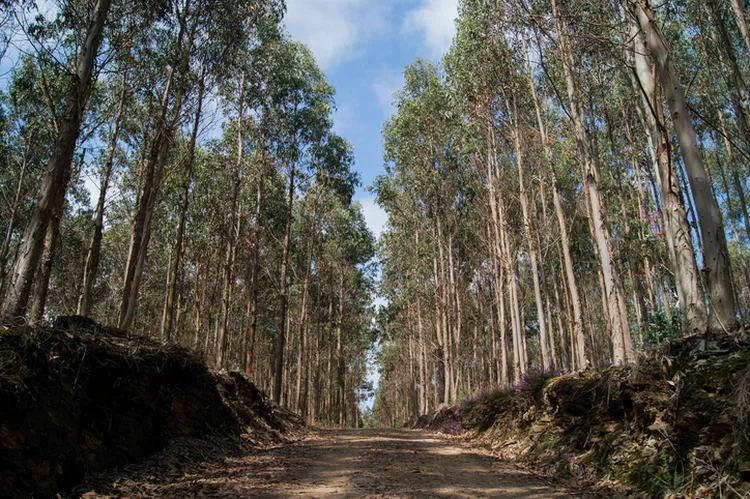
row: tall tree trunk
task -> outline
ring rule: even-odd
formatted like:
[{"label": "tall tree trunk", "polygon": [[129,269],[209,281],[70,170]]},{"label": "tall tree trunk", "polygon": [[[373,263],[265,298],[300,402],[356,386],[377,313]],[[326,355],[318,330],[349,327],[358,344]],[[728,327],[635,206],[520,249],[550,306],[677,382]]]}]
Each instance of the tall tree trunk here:
[{"label": "tall tree trunk", "polygon": [[241,217],[240,209],[241,203],[239,199],[244,159],[244,141],[243,130],[245,73],[241,77],[239,96],[239,115],[238,119],[237,156],[235,165],[231,172],[233,183],[231,198],[231,212],[229,218],[227,243],[222,281],[222,295],[219,320],[217,325],[215,366],[219,369],[223,367],[227,345],[229,320],[231,305],[230,295],[233,287],[234,265],[234,258],[237,239],[239,235],[238,229]]},{"label": "tall tree trunk", "polygon": [[337,326],[337,347],[338,363],[337,374],[339,387],[339,409],[338,424],[343,427],[346,423],[345,410],[346,378],[345,361],[343,339],[343,324],[345,285],[345,278],[344,269],[340,268],[339,285],[338,315]]},{"label": "tall tree trunk", "polygon": [[745,18],[744,10],[739,0],[730,0],[730,5],[738,27],[739,28],[749,55],[750,55],[750,36],[748,32],[747,24]]},{"label": "tall tree trunk", "polygon": [[[508,383],[510,379],[507,361],[507,345],[506,340],[507,336],[505,314],[505,300],[503,279],[504,267],[501,228],[501,221],[499,217],[499,213],[496,181],[497,169],[496,156],[497,146],[494,126],[487,110],[483,117],[486,130],[487,146],[487,156],[486,163],[488,190],[491,218],[490,224],[491,228],[490,241],[492,248],[491,252],[494,256],[494,275],[495,279],[494,286],[497,308],[498,326],[500,330],[500,353],[494,357],[500,359],[500,366],[499,373],[502,383]],[[514,371],[516,376],[520,376],[518,363],[514,361]],[[518,350],[515,343],[516,338],[513,334],[514,360]]]},{"label": "tall tree trunk", "polygon": [[664,229],[668,252],[675,277],[680,309],[684,318],[683,329],[689,333],[697,333],[705,331],[708,326],[707,310],[691,236],[691,231],[683,201],[677,170],[672,158],[670,142],[661,117],[654,69],[647,57],[648,52],[642,32],[634,25],[631,35],[633,39],[636,69],[647,121],[646,133],[651,143],[650,148],[661,195],[664,219]]},{"label": "tall tree trunk", "polygon": [[263,179],[264,173],[261,168],[258,175],[256,190],[256,203],[253,228],[253,240],[250,300],[249,306],[250,314],[250,324],[247,341],[249,345],[245,357],[246,361],[245,370],[248,374],[252,374],[255,351],[257,331],[257,320],[258,286],[260,247],[260,220],[262,212],[263,196]]},{"label": "tall tree trunk", "polygon": [[[117,326],[122,329],[129,329],[133,321],[137,304],[141,280],[151,234],[151,226],[155,204],[175,131],[180,118],[185,95],[185,82],[177,85],[174,99],[170,99],[176,73],[185,76],[189,69],[190,58],[202,7],[202,0],[198,0],[186,41],[185,26],[189,13],[188,11],[192,0],[187,0],[182,13],[176,46],[160,104],[160,112],[146,166],[141,196],[137,207],[131,235],[131,241],[124,275],[121,306]],[[171,117],[168,119],[170,101],[173,101]]]},{"label": "tall tree trunk", "polygon": [[738,166],[735,159],[731,142],[728,137],[729,137],[726,125],[726,120],[723,113],[719,112],[719,117],[722,134],[726,150],[733,182],[739,201],[744,223],[745,231],[750,241],[750,216],[745,195],[743,182],[738,173]]},{"label": "tall tree trunk", "polygon": [[287,305],[287,275],[289,259],[289,248],[290,244],[295,182],[295,163],[293,160],[290,169],[287,208],[281,267],[279,302],[279,316],[277,334],[274,369],[275,382],[274,383],[274,401],[279,403],[281,399],[283,374],[284,368],[284,350],[286,327]]},{"label": "tall tree trunk", "polygon": [[[539,327],[542,364],[544,370],[549,370],[551,365],[548,334],[542,299],[536,248],[533,237],[528,204],[528,196],[524,180],[524,164],[519,125],[516,117],[512,122],[512,133],[515,150],[515,159],[519,178],[520,200],[522,211],[524,230],[524,237],[530,257],[532,268],[532,277],[534,289],[535,302]],[[518,111],[514,100],[511,108],[511,103],[505,102],[510,116],[518,117]]]},{"label": "tall tree trunk", "polygon": [[123,70],[118,108],[110,137],[104,166],[102,172],[99,195],[95,212],[94,223],[94,230],[88,252],[84,270],[84,282],[82,291],[78,301],[77,314],[86,317],[90,315],[92,288],[98,272],[100,258],[106,197],[113,166],[127,95],[127,84],[128,70],[126,66]]},{"label": "tall tree trunk", "polygon": [[20,201],[22,189],[27,163],[25,155],[21,164],[16,191],[12,205],[8,223],[7,231],[0,249],[0,297],[6,286],[6,267],[13,231],[15,227],[15,220]]},{"label": "tall tree trunk", "polygon": [[424,338],[424,328],[421,307],[421,298],[417,295],[416,302],[417,324],[418,329],[419,355],[419,411],[420,415],[426,414],[428,409],[427,392],[426,387],[427,381],[426,370]]},{"label": "tall tree trunk", "polygon": [[560,232],[561,241],[565,272],[573,311],[573,328],[572,332],[575,356],[571,360],[571,368],[584,369],[588,366],[589,362],[586,356],[583,314],[577,282],[570,250],[570,241],[564,212],[558,189],[557,178],[551,161],[552,155],[546,127],[543,121],[535,84],[527,54],[527,67],[529,83],[534,104],[538,127],[540,132],[545,164],[551,175],[553,198],[553,202]]},{"label": "tall tree trunk", "polygon": [[52,220],[48,223],[44,243],[44,247],[36,281],[36,285],[29,316],[29,325],[34,326],[38,326],[42,321],[46,304],[55,251],[59,237],[59,230],[62,214],[62,210],[54,214]]},{"label": "tall tree trunk", "polygon": [[178,288],[182,279],[182,270],[181,263],[183,251],[184,234],[190,197],[190,188],[192,181],[192,175],[195,159],[195,152],[202,113],[207,73],[207,66],[204,61],[201,68],[201,75],[199,81],[196,108],[186,162],[185,175],[182,187],[182,197],[180,203],[176,238],[173,249],[174,256],[170,267],[164,318],[162,325],[162,335],[167,342],[171,341],[172,335],[175,300]]},{"label": "tall tree trunk", "polygon": [[313,202],[312,225],[308,240],[305,264],[305,272],[303,280],[303,286],[299,317],[299,334],[300,336],[297,360],[297,373],[295,399],[295,410],[300,413],[303,380],[304,376],[302,363],[307,347],[308,340],[307,336],[308,332],[308,302],[311,277],[311,268],[313,256],[313,249],[317,225],[317,197]]},{"label": "tall tree trunk", "polygon": [[736,315],[731,275],[731,267],[721,213],[717,203],[712,194],[710,180],[704,166],[697,142],[696,134],[685,99],[683,88],[678,76],[671,63],[669,49],[656,22],[655,17],[648,2],[644,0],[629,0],[630,9],[645,37],[648,48],[654,60],[658,76],[661,82],[673,120],[698,217],[703,244],[703,256],[704,272],[710,303],[709,330],[735,330],[739,325]]},{"label": "tall tree trunk", "polygon": [[573,125],[577,151],[581,165],[585,192],[590,201],[590,213],[593,235],[598,251],[600,266],[603,276],[606,307],[610,321],[611,337],[614,363],[624,363],[634,361],[634,350],[628,324],[623,292],[612,255],[612,245],[604,206],[601,197],[599,171],[589,143],[579,109],[579,104],[572,69],[574,64],[567,27],[563,22],[557,7],[557,0],[552,0],[552,6],[559,38],[559,43],[569,105],[569,112]]},{"label": "tall tree trunk", "polygon": [[39,198],[32,211],[29,223],[25,231],[14,270],[11,285],[3,303],[0,321],[10,323],[22,321],[25,315],[31,289],[44,245],[44,241],[49,222],[61,209],[72,172],[72,164],[73,156],[81,128],[81,124],[90,93],[93,71],[97,53],[101,43],[104,25],[111,7],[111,0],[97,0],[93,7],[84,42],[77,54],[79,58],[65,96],[64,110],[59,120],[60,124],[54,147],[40,191]]}]

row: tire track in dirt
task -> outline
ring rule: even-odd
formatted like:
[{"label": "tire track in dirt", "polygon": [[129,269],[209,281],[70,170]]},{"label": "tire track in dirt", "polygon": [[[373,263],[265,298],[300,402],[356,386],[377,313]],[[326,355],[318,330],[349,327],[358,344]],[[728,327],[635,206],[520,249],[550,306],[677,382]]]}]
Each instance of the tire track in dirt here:
[{"label": "tire track in dirt", "polygon": [[258,496],[277,498],[299,497],[316,498],[332,497],[345,498],[457,498],[507,497],[517,499],[546,498],[567,498],[575,495],[552,487],[538,477],[474,450],[455,444],[444,438],[420,431],[402,430],[351,430],[347,431],[321,430],[304,442],[288,446],[277,451],[287,465],[279,475],[275,486],[258,492]]},{"label": "tire track in dirt", "polygon": [[294,498],[467,498],[558,499],[583,496],[548,484],[539,477],[470,447],[426,431],[385,429],[359,430],[311,430],[297,441],[264,450],[250,446],[237,446],[232,441],[196,443],[173,446],[165,452],[137,464],[90,478],[68,497],[103,498],[195,498],[210,499],[261,498],[277,499]]}]

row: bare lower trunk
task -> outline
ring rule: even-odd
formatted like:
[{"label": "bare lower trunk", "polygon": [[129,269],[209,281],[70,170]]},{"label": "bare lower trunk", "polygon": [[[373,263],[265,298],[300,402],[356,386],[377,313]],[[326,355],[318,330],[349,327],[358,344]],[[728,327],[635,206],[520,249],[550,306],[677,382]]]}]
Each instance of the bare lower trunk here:
[{"label": "bare lower trunk", "polygon": [[190,195],[190,186],[192,182],[192,174],[195,158],[195,150],[202,113],[207,69],[205,63],[202,67],[198,90],[197,104],[186,161],[186,170],[183,184],[176,238],[173,250],[174,256],[170,267],[164,318],[162,325],[162,335],[167,342],[171,341],[175,300],[181,277],[181,261],[183,250],[183,241]]},{"label": "bare lower trunk", "polygon": [[697,213],[703,244],[703,254],[704,272],[710,302],[709,325],[710,330],[733,330],[738,327],[731,276],[731,268],[722,218],[718,205],[712,194],[711,183],[705,168],[697,143],[696,134],[686,102],[682,85],[671,62],[668,46],[660,31],[650,6],[642,0],[629,0],[631,10],[645,37],[647,46],[654,60],[658,76],[664,90],[668,106],[672,115]]},{"label": "bare lower trunk", "polygon": [[637,74],[645,109],[645,116],[648,125],[646,131],[651,143],[650,148],[662,200],[662,209],[664,216],[664,229],[668,252],[675,277],[680,308],[684,317],[683,329],[689,333],[697,333],[705,331],[708,325],[707,312],[688,221],[676,168],[672,160],[671,147],[661,116],[653,67],[647,59],[647,48],[642,34],[635,25],[632,34]]},{"label": "bare lower trunk", "polygon": [[251,277],[251,287],[249,308],[250,312],[250,324],[247,341],[249,346],[245,357],[246,361],[245,369],[248,374],[252,374],[255,351],[257,328],[258,277],[259,271],[260,235],[260,219],[262,212],[263,190],[263,172],[261,171],[258,177],[256,190],[256,203],[253,230],[253,243]]},{"label": "bare lower trunk", "polygon": [[597,247],[600,266],[603,276],[606,308],[608,312],[614,363],[631,362],[634,358],[634,349],[630,334],[622,287],[612,255],[612,244],[604,206],[602,202],[598,166],[591,150],[580,113],[575,83],[572,72],[573,60],[567,28],[561,20],[557,8],[556,0],[552,0],[552,6],[559,38],[571,120],[574,128],[577,151],[581,165],[585,194],[589,198],[592,233]]},{"label": "bare lower trunk", "polygon": [[[548,334],[542,299],[536,247],[532,233],[528,202],[528,196],[524,180],[524,158],[521,143],[519,124],[514,119],[513,128],[513,139],[515,147],[516,164],[519,178],[520,199],[523,217],[524,237],[531,262],[535,301],[540,337],[540,345],[543,369],[548,370],[551,366]],[[511,113],[510,104],[506,103],[511,116],[517,116],[517,110],[514,101]]]},{"label": "bare lower trunk", "polygon": [[[177,15],[182,17],[175,50],[160,105],[160,112],[153,141],[147,161],[143,186],[134,221],[123,283],[122,299],[117,327],[128,330],[132,325],[136,310],[143,268],[145,264],[151,232],[151,224],[156,200],[175,131],[180,118],[185,95],[184,84],[178,86],[174,99],[170,99],[177,71],[184,76],[189,69],[190,56],[201,10],[202,0],[197,0],[197,5],[192,14],[193,18],[185,41],[185,26],[191,1],[187,0],[182,13]],[[170,100],[174,103],[169,115]]]},{"label": "bare lower trunk", "polygon": [[339,284],[339,297],[338,310],[337,333],[337,347],[338,363],[337,374],[339,387],[339,411],[338,424],[343,427],[346,423],[345,412],[346,378],[345,360],[343,340],[344,301],[345,287],[345,277],[343,267],[340,271]]},{"label": "bare lower trunk", "polygon": [[571,368],[584,369],[588,366],[589,362],[586,356],[583,316],[577,282],[570,250],[570,241],[564,212],[559,194],[556,176],[551,163],[552,153],[548,139],[547,130],[543,120],[534,82],[530,67],[527,61],[529,79],[529,83],[534,103],[538,126],[542,141],[542,146],[545,153],[545,163],[550,172],[552,181],[553,202],[560,232],[565,273],[568,283],[569,293],[573,310],[573,327],[572,334],[575,347],[572,351],[576,354],[571,358]]},{"label": "bare lower trunk", "polygon": [[289,259],[289,249],[291,233],[292,216],[295,182],[295,164],[292,163],[290,171],[286,219],[281,268],[279,302],[279,314],[276,345],[274,373],[275,378],[274,387],[274,401],[279,403],[281,399],[283,374],[284,368],[284,350],[286,327],[287,305],[287,274]]},{"label": "bare lower trunk", "polygon": [[36,281],[36,285],[29,316],[29,325],[34,326],[38,326],[43,319],[49,287],[49,283],[51,275],[55,251],[59,237],[59,230],[62,213],[56,213],[48,224],[44,242],[44,247],[38,272]]},{"label": "bare lower trunk", "polygon": [[84,269],[84,282],[77,309],[77,314],[86,317],[90,316],[91,300],[91,295],[99,267],[106,197],[114,163],[114,159],[120,132],[120,126],[124,112],[127,93],[127,87],[126,83],[128,72],[126,67],[123,72],[120,94],[120,100],[109,142],[107,153],[100,184],[100,191],[95,212],[94,229]]},{"label": "bare lower trunk", "polygon": [[[295,411],[300,412],[302,408],[302,391],[304,375],[302,366],[304,356],[307,349],[308,337],[308,306],[309,292],[311,277],[311,268],[313,253],[313,249],[317,224],[317,199],[314,203],[312,218],[313,219],[312,229],[309,236],[305,264],[305,273],[303,281],[302,299],[300,303],[299,324],[298,332],[300,337],[297,360],[297,373],[295,397]],[[303,370],[307,373],[307,369]]]},{"label": "bare lower trunk", "polygon": [[50,220],[59,212],[64,201],[68,183],[72,172],[72,161],[86,104],[89,96],[94,65],[102,37],[103,29],[111,4],[111,0],[97,0],[94,5],[85,40],[80,50],[75,73],[72,77],[65,98],[64,109],[54,147],[40,191],[39,199],[34,207],[19,250],[19,257],[14,268],[11,286],[3,302],[0,321],[12,323],[22,321],[25,315],[31,289],[44,245],[44,240]]},{"label": "bare lower trunk", "polygon": [[233,187],[231,197],[231,211],[229,218],[227,243],[222,280],[222,296],[220,308],[219,322],[217,326],[215,366],[220,370],[223,366],[227,348],[229,319],[231,304],[231,291],[233,287],[234,265],[234,260],[236,241],[239,235],[239,225],[241,217],[240,208],[241,204],[239,200],[242,174],[241,170],[244,160],[243,114],[244,110],[243,96],[244,92],[245,74],[242,73],[239,95],[239,110],[236,164],[231,169],[231,175]]},{"label": "bare lower trunk", "polygon": [[15,226],[15,220],[20,201],[23,183],[27,164],[25,157],[22,162],[15,195],[11,209],[8,225],[5,237],[3,241],[2,247],[0,247],[0,296],[2,296],[6,283],[6,264],[8,260],[8,255],[10,251],[10,244]]}]

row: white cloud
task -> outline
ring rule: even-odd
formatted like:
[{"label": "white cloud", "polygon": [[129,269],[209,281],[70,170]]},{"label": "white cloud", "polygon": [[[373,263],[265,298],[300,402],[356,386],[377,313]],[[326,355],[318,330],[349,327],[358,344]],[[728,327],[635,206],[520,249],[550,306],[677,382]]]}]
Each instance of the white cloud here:
[{"label": "white cloud", "polygon": [[421,5],[408,13],[405,22],[407,30],[420,32],[423,37],[423,44],[431,53],[431,57],[437,58],[443,55],[449,48],[455,33],[455,20],[458,16],[458,0],[421,0]]},{"label": "white cloud", "polygon": [[288,29],[294,39],[307,44],[315,56],[318,63],[323,69],[329,70],[359,55],[365,41],[384,30],[386,25],[386,8],[382,3],[365,0],[287,0],[287,13],[285,20]]},{"label": "white cloud", "polygon": [[394,93],[400,89],[404,85],[403,73],[389,70],[381,70],[375,78],[372,87],[376,95],[378,104],[385,118],[390,118],[395,111],[394,102]]},{"label": "white cloud", "polygon": [[386,212],[377,204],[373,195],[365,195],[358,200],[362,206],[363,213],[366,222],[369,228],[378,239],[383,232],[384,232],[388,218]]}]

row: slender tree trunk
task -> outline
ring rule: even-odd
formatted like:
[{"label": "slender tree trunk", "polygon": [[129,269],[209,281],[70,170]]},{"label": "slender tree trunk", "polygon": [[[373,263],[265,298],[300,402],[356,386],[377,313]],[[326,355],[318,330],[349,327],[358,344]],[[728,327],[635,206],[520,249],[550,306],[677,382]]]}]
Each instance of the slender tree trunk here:
[{"label": "slender tree trunk", "polygon": [[257,332],[257,317],[258,287],[260,244],[260,220],[262,212],[263,196],[263,170],[260,170],[257,181],[256,194],[256,203],[253,228],[253,238],[251,286],[249,307],[250,311],[250,322],[248,343],[249,347],[247,351],[245,369],[248,374],[252,374]]},{"label": "slender tree trunk", "polygon": [[0,252],[0,297],[5,288],[7,275],[6,270],[7,258],[10,251],[10,244],[15,224],[15,219],[20,202],[21,192],[27,164],[26,158],[24,156],[19,174],[18,182],[11,210],[6,233]]},{"label": "slender tree trunk", "polygon": [[299,331],[300,337],[297,361],[297,377],[296,382],[295,405],[296,411],[300,413],[301,407],[301,400],[303,380],[303,368],[302,363],[303,357],[307,349],[308,337],[307,339],[308,327],[308,301],[311,276],[311,268],[313,256],[313,249],[317,224],[317,197],[313,202],[312,225],[307,246],[305,266],[305,274],[303,280],[303,286],[299,317]]},{"label": "slender tree trunk", "polygon": [[653,67],[647,57],[648,52],[642,32],[634,25],[632,32],[637,75],[645,110],[647,136],[651,143],[650,148],[661,195],[665,237],[675,279],[680,308],[684,317],[683,329],[689,333],[697,333],[705,331],[708,326],[707,310],[691,236],[691,231],[683,201],[677,170],[672,158],[671,145],[660,115],[661,107],[658,103],[656,81]]},{"label": "slender tree trunk", "polygon": [[731,275],[731,267],[721,213],[717,203],[712,194],[710,180],[704,166],[697,143],[696,135],[686,102],[682,85],[671,63],[669,49],[661,33],[649,4],[644,0],[629,0],[630,8],[646,39],[646,43],[655,63],[656,71],[661,82],[672,117],[696,208],[703,245],[703,256],[704,272],[710,303],[709,330],[734,330],[739,326],[736,315]]},{"label": "slender tree trunk", "polygon": [[742,35],[744,43],[750,55],[750,38],[743,8],[739,0],[730,0],[730,5],[738,27]]},{"label": "slender tree trunk", "polygon": [[275,364],[274,401],[279,403],[281,399],[283,374],[284,368],[284,353],[286,317],[287,315],[287,275],[289,259],[289,248],[290,244],[295,182],[295,163],[292,162],[290,170],[286,220],[281,267],[279,302],[279,316],[277,336],[277,346],[275,354]]},{"label": "slender tree trunk", "polygon": [[92,288],[98,272],[103,234],[103,224],[107,191],[112,172],[114,161],[127,95],[127,84],[128,70],[126,66],[123,71],[118,108],[110,138],[100,184],[100,191],[95,212],[94,230],[88,252],[84,270],[84,282],[82,292],[78,300],[77,314],[86,317],[90,315]]},{"label": "slender tree trunk", "polygon": [[420,415],[427,413],[428,408],[426,387],[427,379],[426,375],[424,339],[424,330],[421,306],[421,298],[417,295],[416,302],[416,307],[418,331],[419,353],[419,375],[420,379],[419,388],[419,411]]},{"label": "slender tree trunk", "polygon": [[338,363],[339,403],[339,409],[338,424],[343,427],[346,422],[345,413],[346,375],[343,339],[343,324],[345,284],[345,279],[344,268],[340,269],[339,284],[338,317],[337,324],[337,341]]},{"label": "slender tree trunk", "polygon": [[244,140],[243,131],[245,74],[243,72],[241,79],[239,97],[239,109],[237,147],[237,156],[236,163],[231,172],[233,183],[231,198],[231,213],[229,218],[227,243],[222,282],[222,295],[220,312],[216,338],[216,368],[221,369],[223,366],[227,345],[229,320],[231,305],[230,295],[233,287],[234,265],[234,258],[237,239],[239,235],[238,225],[241,218],[240,207],[240,191],[244,158]]},{"label": "slender tree trunk", "polygon": [[585,191],[590,203],[590,213],[594,239],[598,250],[600,266],[604,279],[604,291],[606,295],[606,307],[610,319],[611,337],[614,363],[624,363],[634,361],[634,350],[630,334],[623,293],[612,254],[611,238],[601,197],[599,171],[589,143],[579,109],[576,87],[572,72],[573,60],[567,28],[560,18],[556,0],[552,0],[552,5],[557,29],[569,104],[569,110],[574,129],[578,155],[581,165]]},{"label": "slender tree trunk", "polygon": [[172,335],[175,298],[182,279],[182,270],[181,263],[184,246],[183,242],[190,197],[190,188],[192,181],[192,173],[194,165],[197,140],[202,114],[207,68],[205,62],[201,68],[201,75],[198,86],[197,105],[195,113],[187,157],[185,162],[186,166],[179,211],[176,240],[173,248],[174,256],[170,266],[164,319],[162,325],[162,335],[167,342],[171,341]]},{"label": "slender tree trunk", "polygon": [[[524,235],[531,262],[535,301],[540,337],[540,345],[543,369],[548,371],[551,365],[549,349],[549,342],[540,285],[536,246],[533,240],[528,201],[528,196],[524,180],[524,159],[521,141],[519,125],[517,119],[513,119],[513,130],[512,134],[515,148],[515,156],[519,180],[520,200],[522,211],[524,230]],[[505,102],[510,116],[519,116],[514,100],[512,111],[510,103]]]},{"label": "slender tree trunk", "polygon": [[136,212],[131,235],[131,243],[128,255],[123,283],[122,299],[117,327],[128,330],[132,325],[136,310],[141,280],[151,234],[151,226],[155,204],[176,127],[180,119],[185,93],[185,84],[178,85],[174,96],[171,116],[168,120],[170,98],[175,79],[175,73],[179,70],[180,75],[185,75],[189,69],[189,63],[203,1],[199,0],[193,13],[193,20],[185,41],[185,26],[191,1],[187,0],[182,13],[175,51],[173,55],[171,67],[167,78],[160,105],[160,113],[146,165],[142,191]]},{"label": "slender tree trunk", "polygon": [[740,204],[740,208],[743,216],[745,231],[750,241],[750,212],[749,214],[744,190],[743,181],[737,172],[738,166],[736,162],[726,126],[726,120],[723,113],[719,112],[719,118],[721,127],[721,131],[727,153],[733,184],[737,193],[737,198]]},{"label": "slender tree trunk", "polygon": [[30,310],[29,319],[29,325],[34,326],[38,326],[43,319],[48,293],[49,283],[51,275],[54,255],[59,237],[59,230],[62,214],[62,208],[59,212],[54,214],[52,220],[48,223],[44,243],[44,247],[36,280],[37,282]]},{"label": "slender tree trunk", "polygon": [[48,225],[56,213],[60,213],[71,174],[73,156],[78,138],[80,134],[81,124],[90,92],[93,72],[98,50],[102,40],[103,30],[111,5],[111,0],[97,0],[93,7],[89,24],[84,42],[80,49],[75,71],[65,96],[64,110],[59,120],[60,124],[51,158],[40,191],[39,198],[32,211],[29,223],[25,231],[14,270],[11,286],[3,302],[0,321],[8,323],[18,322],[24,318],[34,277],[44,245],[44,241]]},{"label": "slender tree trunk", "polygon": [[584,369],[588,366],[589,362],[586,356],[583,314],[577,282],[570,250],[570,241],[565,216],[558,189],[557,180],[551,161],[552,153],[549,143],[546,127],[543,120],[532,73],[527,52],[527,63],[529,83],[533,100],[545,158],[545,163],[551,175],[552,182],[553,202],[560,232],[561,241],[565,272],[568,283],[569,292],[573,311],[573,328],[572,332],[574,339],[575,355],[571,360],[571,368]]}]

